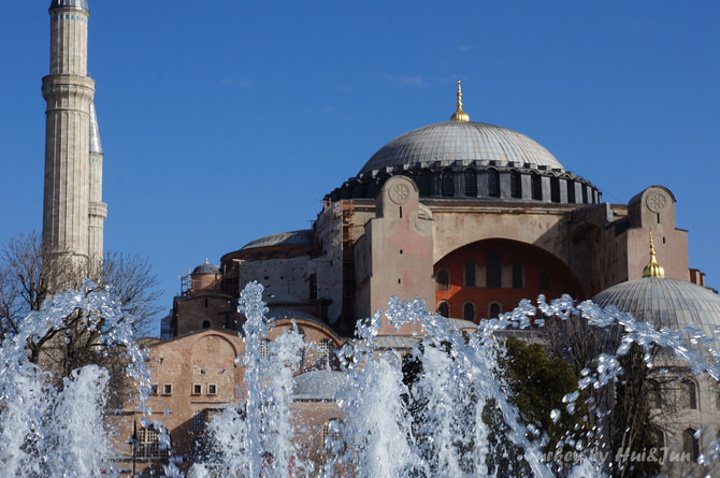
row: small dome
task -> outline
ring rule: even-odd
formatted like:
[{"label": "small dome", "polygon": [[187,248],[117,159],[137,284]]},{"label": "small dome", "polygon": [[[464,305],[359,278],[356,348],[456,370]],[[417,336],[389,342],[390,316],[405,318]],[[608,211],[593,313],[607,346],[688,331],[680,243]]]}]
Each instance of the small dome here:
[{"label": "small dome", "polygon": [[532,165],[543,166],[548,169],[564,169],[562,165],[547,149],[523,134],[504,128],[485,123],[465,121],[447,121],[423,127],[404,134],[389,142],[373,155],[361,170],[360,174],[389,167],[419,165],[423,163],[434,163],[438,167],[449,166],[459,163],[468,165],[473,161],[496,161],[499,166],[511,162],[523,165]]},{"label": "small dome", "polygon": [[209,263],[206,258],[206,262],[197,266],[191,273],[192,276],[199,275],[215,275],[219,274],[219,268],[214,265]]},{"label": "small dome", "polygon": [[85,11],[89,11],[88,6],[87,0],[52,0],[51,7],[50,5],[50,10],[58,8],[71,8],[80,9]]},{"label": "small dome", "polygon": [[708,289],[690,282],[666,278],[652,276],[624,282],[611,287],[593,297],[592,301],[603,307],[614,305],[621,311],[629,313],[639,321],[651,321],[656,328],[667,328],[680,332],[689,324],[699,328],[707,337],[715,337],[715,331],[720,325],[720,296]]},{"label": "small dome", "polygon": [[294,400],[303,401],[331,401],[335,400],[337,392],[341,389],[345,380],[345,374],[339,371],[325,370],[310,371],[294,377],[294,387],[293,396]]}]

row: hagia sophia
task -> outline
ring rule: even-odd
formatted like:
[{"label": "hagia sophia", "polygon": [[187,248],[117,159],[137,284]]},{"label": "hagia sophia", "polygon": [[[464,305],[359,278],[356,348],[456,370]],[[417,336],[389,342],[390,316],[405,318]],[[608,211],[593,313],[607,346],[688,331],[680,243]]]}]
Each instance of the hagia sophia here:
[{"label": "hagia sophia", "polygon": [[[242,328],[244,317],[236,310],[241,289],[252,280],[264,284],[266,302],[278,332],[296,323],[309,345],[297,374],[294,407],[316,433],[308,437],[310,458],[317,461],[332,420],[340,420],[332,394],[342,381],[333,352],[352,340],[356,323],[385,308],[391,295],[403,300],[421,299],[434,311],[453,320],[461,330],[472,330],[479,321],[511,311],[522,298],[558,297],[565,293],[580,301],[594,298],[600,305],[614,304],[641,319],[680,331],[691,322],[711,334],[720,324],[720,297],[705,286],[703,273],[688,266],[688,231],[676,228],[675,195],[664,185],[638,185],[638,193],[623,204],[603,203],[601,190],[578,172],[569,171],[540,143],[511,129],[475,121],[459,83],[448,88],[448,120],[415,129],[392,139],[356,169],[348,171],[349,178],[326,195],[310,230],[284,231],[281,221],[276,234],[257,239],[223,255],[215,266],[210,260],[195,267],[162,323],[162,339],[149,341],[149,361],[154,381],[150,405],[171,434],[173,455],[192,457],[208,420],[224,406],[238,400],[245,372],[236,360],[243,352]],[[94,83],[87,75],[87,33],[89,12],[86,0],[53,0],[51,7],[51,73],[43,79],[43,94],[47,101],[46,171],[43,240],[57,251],[80,260],[100,260],[106,206],[102,201],[102,151],[93,104]],[[661,442],[700,455],[720,429],[720,393],[712,379],[684,377],[682,365],[676,365],[683,408],[674,422],[665,426]],[[129,403],[121,415],[123,433],[136,434],[142,445],[131,458],[129,448],[121,461],[139,460],[148,470],[168,457],[158,444],[156,431],[140,425],[141,413]],[[383,323],[377,343],[384,348],[407,351],[422,339],[410,326],[397,330]]]}]

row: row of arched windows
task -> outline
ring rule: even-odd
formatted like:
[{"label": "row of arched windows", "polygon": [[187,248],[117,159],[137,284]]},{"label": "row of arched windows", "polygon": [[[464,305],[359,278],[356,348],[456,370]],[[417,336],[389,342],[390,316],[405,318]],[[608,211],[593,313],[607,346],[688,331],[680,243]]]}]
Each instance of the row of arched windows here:
[{"label": "row of arched windows", "polygon": [[[496,252],[491,252],[486,255],[485,275],[486,287],[491,288],[499,288],[503,287],[503,269],[500,257]],[[477,267],[475,261],[466,261],[463,265],[463,287],[477,287]],[[524,268],[520,262],[513,262],[511,272],[511,287],[521,289],[525,287]],[[440,268],[436,274],[436,281],[438,290],[450,290],[451,282],[450,272],[445,268]],[[549,274],[546,272],[541,272],[539,278],[539,286],[540,290],[549,290],[550,286]]]},{"label": "row of arched windows", "polygon": [[650,380],[648,388],[648,396],[651,406],[655,408],[664,408],[664,404],[672,408],[680,410],[685,409],[698,409],[697,388],[695,382],[689,378],[682,378],[674,394],[674,395],[665,393],[660,383],[655,380]]},{"label": "row of arched windows", "polygon": [[[696,429],[690,427],[682,431],[682,451],[685,456],[681,459],[695,462],[700,456],[700,435]],[[658,428],[654,427],[652,431],[656,438],[658,449],[662,450],[665,446],[665,440],[664,433]]]},{"label": "row of arched windows", "polygon": [[[477,320],[476,304],[472,301],[465,301],[462,306],[462,312],[461,319],[474,322]],[[436,311],[439,315],[448,318],[451,316],[450,304],[446,301],[440,301],[437,306]],[[498,302],[491,302],[488,306],[488,318],[495,318],[499,316],[503,306]]]},{"label": "row of arched windows", "polygon": [[[484,173],[487,183],[487,193],[489,197],[501,198],[501,176],[499,171],[495,169],[489,169]],[[478,191],[478,176],[475,170],[465,170],[463,174],[464,192],[465,197],[477,197]],[[441,171],[441,195],[445,197],[455,197],[455,173],[449,169]],[[511,170],[509,174],[510,198],[522,199],[523,193],[522,174],[516,170]],[[530,182],[530,197],[534,200],[543,200],[542,175],[532,172]],[[550,176],[550,200],[557,203],[561,202],[561,183],[559,177]],[[575,181],[569,179],[565,182],[567,202],[573,204],[577,202]],[[588,203],[587,186],[582,186],[582,203]]]}]

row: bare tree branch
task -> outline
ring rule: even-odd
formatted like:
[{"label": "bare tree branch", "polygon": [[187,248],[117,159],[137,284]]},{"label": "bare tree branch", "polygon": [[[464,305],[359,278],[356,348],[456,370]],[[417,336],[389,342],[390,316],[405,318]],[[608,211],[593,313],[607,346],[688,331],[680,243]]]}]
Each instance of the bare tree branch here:
[{"label": "bare tree branch", "polygon": [[[65,289],[82,289],[87,277],[101,278],[102,286],[109,287],[122,305],[137,337],[150,334],[156,316],[161,309],[157,304],[161,293],[157,288],[157,277],[152,273],[150,260],[133,254],[108,253],[99,270],[91,270],[86,266],[78,267],[67,255],[55,254],[51,256],[43,252],[42,241],[36,232],[28,234],[18,234],[0,246],[0,341],[4,341],[17,333],[30,312],[40,310],[44,301],[49,299],[59,283]],[[73,369],[93,363],[105,365],[108,355],[102,336],[109,333],[102,317],[87,317],[78,309],[64,318],[62,327],[49,330],[41,337],[33,337],[27,344],[30,360],[53,369],[61,376],[67,376]]]}]

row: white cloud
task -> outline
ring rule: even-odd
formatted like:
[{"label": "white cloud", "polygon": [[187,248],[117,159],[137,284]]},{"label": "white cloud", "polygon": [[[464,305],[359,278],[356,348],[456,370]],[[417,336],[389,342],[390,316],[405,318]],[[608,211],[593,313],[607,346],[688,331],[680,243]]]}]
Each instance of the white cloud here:
[{"label": "white cloud", "polygon": [[385,78],[398,86],[405,87],[425,87],[430,86],[428,82],[425,78],[420,75],[385,75]]},{"label": "white cloud", "polygon": [[252,81],[248,79],[244,80],[227,79],[223,79],[218,82],[222,85],[228,85],[235,86],[241,88],[248,88],[252,87]]}]

